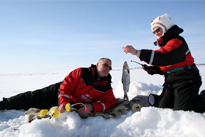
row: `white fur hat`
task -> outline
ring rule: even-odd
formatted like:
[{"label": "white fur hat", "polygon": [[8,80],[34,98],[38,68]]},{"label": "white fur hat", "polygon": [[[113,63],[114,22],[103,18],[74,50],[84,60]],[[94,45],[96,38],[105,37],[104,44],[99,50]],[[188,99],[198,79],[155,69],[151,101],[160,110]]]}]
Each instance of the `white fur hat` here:
[{"label": "white fur hat", "polygon": [[155,20],[151,22],[151,29],[153,32],[154,27],[159,27],[163,29],[163,36],[165,32],[173,26],[174,26],[174,24],[171,19],[167,13],[166,13],[162,15],[157,17]]}]

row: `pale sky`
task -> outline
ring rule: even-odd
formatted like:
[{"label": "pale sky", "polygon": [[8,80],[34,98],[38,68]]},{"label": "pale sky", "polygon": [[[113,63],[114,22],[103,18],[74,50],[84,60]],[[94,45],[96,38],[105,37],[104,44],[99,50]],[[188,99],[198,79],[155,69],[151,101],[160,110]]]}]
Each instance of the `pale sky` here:
[{"label": "pale sky", "polygon": [[175,24],[184,29],[184,33],[180,34],[184,37],[188,44],[192,54],[195,59],[195,63],[205,63],[205,0],[178,0],[174,1],[168,0],[164,1],[144,0],[99,0],[50,0],[0,0],[0,74],[15,73],[35,73],[54,72],[68,70],[72,70],[79,67],[87,67],[97,62],[100,57],[109,57],[113,62],[113,68],[122,68],[124,61],[128,61],[130,67],[140,67],[136,64],[129,61],[131,60],[140,61],[137,57],[123,52],[122,47],[126,45],[132,45],[137,49],[159,49],[152,44],[156,40],[156,36],[152,33],[150,24],[156,17],[166,13],[170,16]]}]

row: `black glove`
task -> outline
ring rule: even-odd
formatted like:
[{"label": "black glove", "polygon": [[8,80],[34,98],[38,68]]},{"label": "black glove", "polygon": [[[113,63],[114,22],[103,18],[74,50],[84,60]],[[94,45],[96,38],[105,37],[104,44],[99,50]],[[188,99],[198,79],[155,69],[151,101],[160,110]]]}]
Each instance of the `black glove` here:
[{"label": "black glove", "polygon": [[74,105],[72,108],[72,110],[78,110],[83,107],[83,106],[79,104],[80,105]]},{"label": "black glove", "polygon": [[147,70],[147,73],[151,75],[156,74],[164,75],[165,74],[159,67],[155,66],[151,66],[143,65],[142,67],[146,72]]}]

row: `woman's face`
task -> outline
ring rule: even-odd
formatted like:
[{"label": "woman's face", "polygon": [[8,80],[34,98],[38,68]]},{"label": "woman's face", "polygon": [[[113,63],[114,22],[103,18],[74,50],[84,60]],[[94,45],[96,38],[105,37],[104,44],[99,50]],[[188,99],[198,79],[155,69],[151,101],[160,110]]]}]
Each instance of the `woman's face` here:
[{"label": "woman's face", "polygon": [[161,37],[163,34],[163,29],[159,27],[155,27],[153,30],[153,32],[157,37]]}]

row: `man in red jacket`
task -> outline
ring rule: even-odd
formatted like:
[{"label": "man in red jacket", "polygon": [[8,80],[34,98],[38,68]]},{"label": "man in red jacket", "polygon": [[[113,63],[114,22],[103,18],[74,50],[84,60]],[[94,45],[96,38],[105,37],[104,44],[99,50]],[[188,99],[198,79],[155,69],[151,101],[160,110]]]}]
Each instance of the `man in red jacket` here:
[{"label": "man in red jacket", "polygon": [[158,38],[154,44],[159,46],[161,48],[158,50],[151,50],[145,49],[137,50],[132,47],[134,46],[128,45],[123,48],[124,52],[133,54],[140,58],[140,60],[144,61],[153,66],[148,66],[144,65],[143,69],[152,75],[155,74],[161,74],[165,76],[165,81],[163,85],[164,87],[162,92],[160,96],[151,94],[149,97],[149,101],[150,105],[157,107],[164,108],[172,108],[175,110],[193,110],[196,112],[205,112],[205,89],[198,96],[198,92],[201,85],[201,78],[199,74],[199,70],[194,63],[194,58],[193,58],[186,42],[179,34],[183,32],[183,30],[173,23],[170,17],[166,13],[156,18],[151,24],[151,28],[153,32]]},{"label": "man in red jacket", "polygon": [[[80,106],[81,108],[77,111],[82,114],[87,114],[91,112],[96,112],[109,110],[115,106],[117,102],[115,97],[113,94],[113,90],[111,86],[111,76],[109,73],[112,68],[111,67],[112,64],[110,59],[106,58],[101,58],[96,65],[92,65],[88,68],[78,68],[69,73],[63,81],[49,86],[44,88],[33,91],[30,91],[23,93],[18,94],[9,98],[3,98],[3,101],[0,102],[0,110],[7,109],[24,109],[26,110],[30,108],[48,109],[54,106],[59,106],[59,110],[60,110],[62,114],[65,110],[65,103],[84,103],[85,105]],[[85,106],[88,108],[86,112]]]},{"label": "man in red jacket", "polygon": [[92,65],[91,68],[79,68],[73,71],[66,77],[61,85],[59,90],[60,92],[59,98],[60,100],[60,104],[59,109],[61,113],[65,112],[65,107],[66,103],[79,103],[77,102],[85,103],[86,108],[87,106],[87,112],[84,106],[78,110],[79,113],[86,114],[90,113],[91,111],[96,112],[108,110],[112,108],[116,105],[116,100],[113,94],[113,92],[110,84],[111,82],[111,77],[109,73],[111,69],[111,60],[106,58],[101,58],[103,59],[100,59],[96,66]]}]

